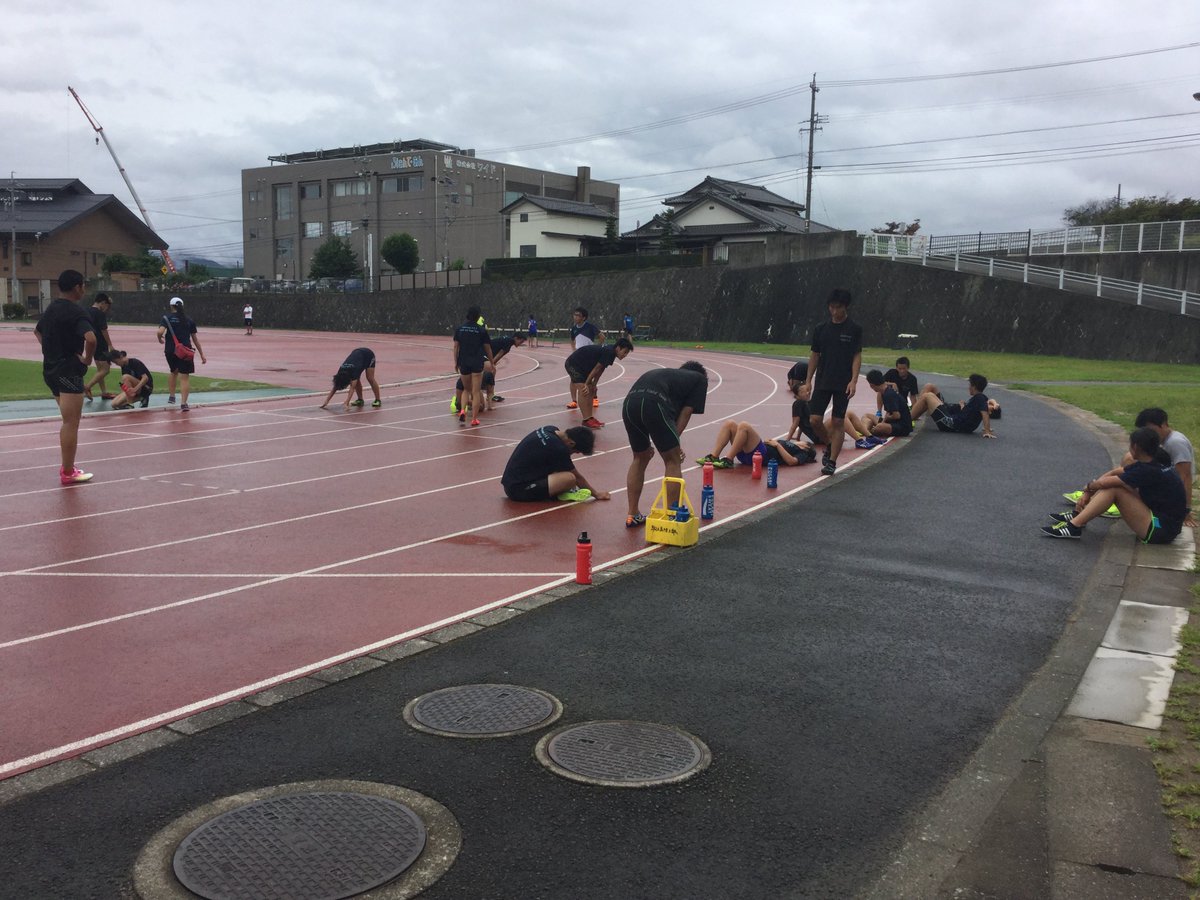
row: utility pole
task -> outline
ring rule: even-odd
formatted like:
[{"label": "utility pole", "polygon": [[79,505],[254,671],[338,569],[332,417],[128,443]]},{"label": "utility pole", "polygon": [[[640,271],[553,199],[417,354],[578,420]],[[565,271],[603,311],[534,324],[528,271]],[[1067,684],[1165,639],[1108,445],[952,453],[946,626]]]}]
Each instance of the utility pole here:
[{"label": "utility pole", "polygon": [[9,209],[11,217],[11,231],[9,251],[11,270],[11,303],[22,303],[20,296],[20,284],[17,267],[18,261],[16,242],[16,203],[17,193],[15,177],[15,172],[10,172],[9,199]]},{"label": "utility pole", "polygon": [[809,232],[811,228],[811,207],[812,183],[814,168],[821,168],[813,166],[815,132],[821,129],[817,126],[828,121],[827,117],[816,115],[816,95],[819,91],[816,82],[816,77],[814,71],[810,85],[811,97],[810,116],[807,128],[808,134],[807,176],[805,202],[805,233]]}]

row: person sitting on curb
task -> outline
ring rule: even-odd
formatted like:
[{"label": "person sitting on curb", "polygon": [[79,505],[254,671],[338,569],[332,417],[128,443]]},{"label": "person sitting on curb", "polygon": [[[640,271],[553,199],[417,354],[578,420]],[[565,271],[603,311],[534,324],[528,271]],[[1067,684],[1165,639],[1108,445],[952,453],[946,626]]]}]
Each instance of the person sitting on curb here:
[{"label": "person sitting on curb", "polygon": [[885,443],[889,437],[904,437],[910,435],[913,429],[909,408],[906,401],[878,369],[872,369],[865,376],[869,385],[878,394],[882,418],[876,419],[868,415],[858,415],[851,411],[847,411],[847,419],[854,432],[862,436],[855,442],[858,449],[870,449]]},{"label": "person sitting on curb", "polygon": [[552,423],[538,428],[524,437],[512,452],[502,475],[501,483],[508,498],[518,502],[548,501],[552,496],[561,501],[582,501],[590,499],[609,500],[610,494],[594,487],[574,466],[571,457],[573,453],[592,454],[596,435],[588,427],[576,426],[562,430]]},{"label": "person sitting on curb", "polygon": [[[811,443],[805,442],[797,443],[790,440],[762,439],[752,424],[746,421],[738,422],[728,420],[719,428],[712,453],[697,460],[701,465],[711,464],[718,469],[734,468],[735,464],[752,465],[754,452],[760,452],[764,464],[773,458],[788,467],[813,462],[816,458],[816,452]],[[729,448],[729,455],[724,458],[720,455],[727,444]]]},{"label": "person sitting on curb", "polygon": [[979,374],[971,374],[968,379],[969,399],[955,404],[943,402],[942,396],[933,385],[914,402],[911,411],[912,422],[916,423],[923,414],[928,412],[940,431],[955,433],[972,433],[982,424],[984,438],[996,438],[990,427],[990,421],[993,416],[992,408],[984,392],[988,383],[987,378]]},{"label": "person sitting on curb", "polygon": [[1126,466],[1114,468],[1086,484],[1080,501],[1082,509],[1051,514],[1054,524],[1040,528],[1043,534],[1052,538],[1080,539],[1087,523],[1115,505],[1123,519],[1143,544],[1164,544],[1172,542],[1180,533],[1186,514],[1186,503],[1183,485],[1173,467],[1164,464],[1156,458],[1160,445],[1158,434],[1150,426],[1134,429],[1130,436],[1129,452],[1134,462]]},{"label": "person sitting on curb", "polygon": [[1170,427],[1167,412],[1160,408],[1148,408],[1141,411],[1136,418],[1135,427],[1149,427],[1157,433],[1160,439],[1160,458],[1164,453],[1180,478],[1184,488],[1188,508],[1184,526],[1195,527],[1196,523],[1191,507],[1194,471],[1194,451],[1191,443],[1186,436]]}]

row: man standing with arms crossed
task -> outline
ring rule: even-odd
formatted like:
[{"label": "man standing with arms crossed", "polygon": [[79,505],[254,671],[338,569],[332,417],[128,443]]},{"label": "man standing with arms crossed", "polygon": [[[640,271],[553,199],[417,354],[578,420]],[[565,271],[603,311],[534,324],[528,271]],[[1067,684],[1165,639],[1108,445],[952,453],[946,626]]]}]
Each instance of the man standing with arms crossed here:
[{"label": "man standing with arms crossed", "polygon": [[[846,289],[833,289],[827,302],[830,319],[815,328],[810,355],[806,385],[811,390],[810,409],[812,429],[817,436],[825,440],[826,448],[823,458],[822,475],[835,475],[836,463],[843,441],[845,416],[850,400],[854,395],[861,365],[862,327],[848,319],[848,310],[852,297]],[[827,431],[822,422],[825,411],[832,400],[831,425]]]},{"label": "man standing with arms crossed", "polygon": [[58,279],[59,298],[52,302],[39,319],[34,332],[42,348],[44,380],[56,399],[62,420],[60,431],[61,462],[60,483],[65,486],[89,481],[93,476],[78,469],[75,462],[84,392],[83,378],[91,364],[96,345],[96,336],[86,311],[78,305],[84,294],[84,277],[80,272],[68,269],[62,272]]}]

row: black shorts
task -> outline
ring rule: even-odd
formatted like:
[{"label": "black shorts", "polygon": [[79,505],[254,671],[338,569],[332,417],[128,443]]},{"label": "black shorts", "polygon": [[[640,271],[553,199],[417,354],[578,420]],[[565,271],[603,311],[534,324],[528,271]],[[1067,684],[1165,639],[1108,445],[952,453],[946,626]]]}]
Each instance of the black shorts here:
[{"label": "black shorts", "polygon": [[186,360],[181,360],[170,353],[165,353],[165,358],[167,366],[170,372],[180,374],[191,374],[195,372],[195,359]]},{"label": "black shorts", "polygon": [[466,363],[460,362],[458,366],[459,372],[463,376],[481,373],[484,369],[484,364],[481,360],[479,363]]},{"label": "black shorts", "polygon": [[518,483],[513,485],[504,485],[505,493],[509,499],[519,502],[532,502],[545,501],[550,499],[548,484],[548,477],[544,477],[535,481]]},{"label": "black shorts", "polygon": [[845,391],[834,392],[828,389],[814,389],[809,400],[810,414],[822,418],[832,399],[832,409],[831,413],[834,418],[844,419],[849,403],[849,397]]},{"label": "black shorts", "polygon": [[1140,541],[1145,544],[1168,544],[1173,542],[1182,530],[1180,526],[1170,526],[1164,527],[1158,516],[1152,512],[1152,521],[1146,534]]},{"label": "black shorts", "polygon": [[885,423],[891,425],[891,435],[897,437],[905,437],[911,435],[913,430],[912,425],[905,426],[898,423]]},{"label": "black shorts", "polygon": [[70,359],[51,369],[43,369],[43,379],[56,398],[61,394],[84,394],[83,378],[89,368],[77,359]]},{"label": "black shorts", "polygon": [[641,391],[626,395],[622,409],[622,416],[631,449],[638,454],[650,449],[651,443],[661,454],[680,447],[680,438],[675,428],[676,418],[673,407],[665,396],[655,391]]},{"label": "black shorts", "polygon": [[244,321],[245,326],[251,326],[252,324],[252,319],[250,318],[245,318]]},{"label": "black shorts", "polygon": [[570,379],[571,383],[576,384],[586,383],[589,372],[584,372],[566,363],[564,367]]},{"label": "black shorts", "polygon": [[930,415],[940,431],[948,433],[964,433],[964,430],[956,426],[954,416],[962,410],[958,405],[944,403],[932,411]]},{"label": "black shorts", "polygon": [[93,355],[93,361],[96,363],[110,363],[112,352],[111,348],[103,347],[97,347]]}]

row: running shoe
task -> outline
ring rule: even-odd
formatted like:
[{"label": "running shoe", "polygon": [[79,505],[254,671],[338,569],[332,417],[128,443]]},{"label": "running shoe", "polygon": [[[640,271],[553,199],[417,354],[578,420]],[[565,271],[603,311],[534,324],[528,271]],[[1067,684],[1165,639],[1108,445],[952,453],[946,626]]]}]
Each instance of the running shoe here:
[{"label": "running shoe", "polygon": [[604,424],[593,416],[583,420],[582,424],[590,428],[597,429],[604,427]]},{"label": "running shoe", "polygon": [[174,395],[170,395],[167,400],[168,405],[169,404],[174,404],[176,403],[176,399]]},{"label": "running shoe", "polygon": [[830,458],[826,458],[823,463],[822,470],[822,475],[831,476],[836,473],[836,462]]},{"label": "running shoe", "polygon": [[140,407],[144,408],[149,407],[150,401],[148,397],[141,399]]},{"label": "running shoe", "polygon": [[855,441],[855,446],[857,449],[864,450],[872,449],[875,445],[870,443],[868,438],[860,438]]},{"label": "running shoe", "polygon": [[716,458],[712,463],[715,469],[729,469],[734,468],[736,464],[735,460],[728,458]]},{"label": "running shoe", "polygon": [[477,418],[473,418],[470,424],[472,426],[480,426],[481,424],[480,420]]},{"label": "running shoe", "polygon": [[498,395],[494,395],[490,398],[492,402],[503,402],[505,398]]},{"label": "running shoe", "polygon": [[592,493],[589,489],[583,488],[567,491],[557,495],[557,500],[565,502],[582,502],[592,498]]},{"label": "running shoe", "polygon": [[1048,516],[1055,522],[1068,522],[1072,519],[1074,514],[1072,510],[1062,512],[1052,513]]},{"label": "running shoe", "polygon": [[1080,539],[1084,528],[1072,525],[1068,522],[1056,522],[1054,525],[1044,526],[1039,530],[1046,536],[1054,538],[1073,539]]},{"label": "running shoe", "polygon": [[645,524],[646,520],[645,516],[637,512],[636,514],[627,516],[625,522],[625,527],[629,528],[633,528],[641,526]]},{"label": "running shoe", "polygon": [[1114,503],[1103,513],[1101,515],[1106,518],[1120,518],[1121,516],[1120,511]]},{"label": "running shoe", "polygon": [[1075,491],[1073,492],[1066,492],[1061,495],[1063,498],[1070,502],[1075,503],[1079,501],[1083,495],[1083,491]]},{"label": "running shoe", "polygon": [[88,482],[94,477],[91,473],[86,473],[76,467],[68,474],[65,469],[60,469],[60,481],[63,486]]},{"label": "running shoe", "polygon": [[358,399],[351,402],[350,405],[354,407],[363,407],[365,402],[361,399]]},{"label": "running shoe", "polygon": [[190,406],[187,402],[180,404],[180,410],[185,412],[190,410]]},{"label": "running shoe", "polygon": [[372,404],[372,408],[380,408],[382,404],[380,400],[375,400]]},{"label": "running shoe", "polygon": [[459,412],[456,397],[452,397],[449,405],[451,413],[455,414]]},{"label": "running shoe", "polygon": [[565,408],[574,410],[578,408],[578,404],[574,401],[570,401]]},{"label": "running shoe", "polygon": [[466,423],[466,415],[465,411],[461,411],[458,415],[458,419],[460,423]]},{"label": "running shoe", "polygon": [[882,446],[889,442],[887,438],[875,436],[869,436],[865,439],[871,447],[875,447]]},{"label": "running shoe", "polygon": [[710,464],[715,464],[719,458],[711,454],[708,454],[703,457],[696,459],[696,462],[701,465]]}]

